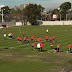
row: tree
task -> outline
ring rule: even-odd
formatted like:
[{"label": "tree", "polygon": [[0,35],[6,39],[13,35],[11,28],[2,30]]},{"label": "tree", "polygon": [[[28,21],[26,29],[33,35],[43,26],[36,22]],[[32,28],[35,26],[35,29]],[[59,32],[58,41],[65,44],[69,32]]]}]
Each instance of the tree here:
[{"label": "tree", "polygon": [[7,6],[6,6],[2,8],[1,7],[1,12],[3,10],[4,17],[4,21],[9,21],[10,19],[10,13],[11,9]]},{"label": "tree", "polygon": [[27,6],[26,7],[24,11],[24,15],[26,19],[26,21],[28,21],[33,25],[35,25],[37,23],[37,19],[38,21],[41,17],[41,10],[42,12],[44,8],[40,5],[34,4],[30,4]]},{"label": "tree", "polygon": [[71,9],[71,3],[69,2],[64,2],[64,3],[60,5],[60,12],[62,16],[63,20],[64,19],[66,18],[66,14],[69,9]]},{"label": "tree", "polygon": [[22,9],[21,11],[18,7],[16,10],[14,9],[11,10],[10,15],[12,20],[21,21],[22,19]]}]

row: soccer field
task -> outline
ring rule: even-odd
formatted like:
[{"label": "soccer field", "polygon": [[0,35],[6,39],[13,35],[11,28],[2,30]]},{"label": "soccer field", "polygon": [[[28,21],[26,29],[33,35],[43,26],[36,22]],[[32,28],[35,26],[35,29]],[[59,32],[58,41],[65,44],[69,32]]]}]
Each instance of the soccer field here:
[{"label": "soccer field", "polygon": [[[72,64],[72,54],[69,54],[67,53],[68,49],[68,44],[69,42],[72,46],[72,27],[71,25],[69,26],[28,26],[12,27],[0,29],[0,72],[55,72],[63,68]],[[36,41],[39,36],[41,37],[41,42],[43,42],[43,48],[44,52],[40,53],[39,53],[37,49],[33,51],[32,49],[31,36],[34,36],[34,42],[32,42],[36,44],[37,43]],[[47,43],[46,40],[46,35],[48,35],[48,37],[53,36],[54,34],[55,38],[55,43],[53,43],[53,48],[57,47],[58,42],[60,45],[60,52],[64,52],[60,54],[54,53],[54,51],[51,51],[50,42]],[[28,44],[24,43],[23,32],[23,31],[25,32],[25,36],[30,38],[30,44]],[[20,36],[22,37],[22,41],[21,45],[20,43],[18,43],[17,37]],[[9,39],[8,36],[8,35],[11,31],[13,34],[13,39]],[[5,33],[7,34],[6,39],[5,41],[3,35]],[[46,29],[49,29],[49,33],[46,33]],[[38,45],[35,45],[35,48],[37,48],[36,46]]]}]

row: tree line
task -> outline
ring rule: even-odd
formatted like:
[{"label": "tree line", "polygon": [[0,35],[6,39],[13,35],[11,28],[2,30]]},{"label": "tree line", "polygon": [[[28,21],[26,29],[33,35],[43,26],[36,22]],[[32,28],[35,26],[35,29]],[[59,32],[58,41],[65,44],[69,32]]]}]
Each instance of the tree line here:
[{"label": "tree line", "polygon": [[[32,25],[37,24],[37,20],[41,20],[42,17],[42,13],[44,11],[44,7],[41,6],[41,5],[37,5],[37,4],[30,4],[28,5],[24,8],[22,10],[20,8],[17,8],[16,10],[14,8],[11,9],[8,6],[6,6],[2,8],[3,9],[3,13],[4,13],[4,19],[7,22],[7,21],[12,21],[13,20],[24,22],[26,24],[29,21]],[[70,2],[64,2],[63,4],[60,5],[59,9],[55,9],[48,12],[48,15],[50,13],[52,19],[52,16],[53,14],[57,14],[59,17],[58,18],[60,18],[60,13],[62,17],[62,20],[64,20],[66,18],[66,15],[71,8],[71,3]],[[1,15],[0,15],[0,21],[1,21]],[[72,12],[71,12],[72,13]],[[71,16],[71,15],[70,15]],[[71,17],[70,18],[71,18]]]}]

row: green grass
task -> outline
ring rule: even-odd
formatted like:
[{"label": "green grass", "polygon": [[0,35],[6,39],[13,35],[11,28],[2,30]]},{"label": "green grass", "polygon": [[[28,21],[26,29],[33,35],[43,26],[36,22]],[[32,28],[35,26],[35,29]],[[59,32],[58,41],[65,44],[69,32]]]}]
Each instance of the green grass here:
[{"label": "green grass", "polygon": [[[63,68],[64,67],[72,64],[72,54],[67,54],[66,52],[68,49],[68,43],[71,43],[72,46],[72,26],[21,26],[19,27],[13,27],[0,29],[0,72],[56,72],[58,70]],[[23,40],[23,34],[22,36],[23,31],[25,32],[25,36],[29,37],[31,39],[32,34],[35,37],[34,40],[37,40],[37,37],[40,36],[43,42],[43,49],[48,51],[42,52],[44,53],[39,53],[37,49],[34,51],[33,51],[31,46],[32,44],[33,43],[27,44],[23,44],[25,43],[19,44],[17,41],[17,36],[21,36]],[[57,44],[60,43],[61,47],[60,46],[60,51],[63,51],[63,53],[59,54],[57,54],[51,51],[50,43],[46,43],[45,38],[46,34],[47,35],[49,36],[47,37],[52,36],[54,35],[55,37],[55,41],[56,41],[53,46],[53,48],[57,47]],[[14,39],[8,39],[8,36],[7,37],[7,38],[5,41],[3,37],[4,32],[8,35],[9,34],[8,33],[12,32],[13,34]],[[49,30],[49,34],[46,33],[46,29],[48,28]],[[24,42],[24,40],[21,41]],[[35,47],[36,49],[36,44]],[[9,49],[4,49],[7,48]],[[21,30],[21,34],[20,32]],[[48,53],[49,52],[51,53]]]}]

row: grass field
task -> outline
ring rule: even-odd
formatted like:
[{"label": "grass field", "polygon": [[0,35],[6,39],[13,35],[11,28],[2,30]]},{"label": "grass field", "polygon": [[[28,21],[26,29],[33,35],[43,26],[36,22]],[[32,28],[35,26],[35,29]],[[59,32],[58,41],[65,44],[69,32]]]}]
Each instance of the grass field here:
[{"label": "grass field", "polygon": [[[19,27],[13,27],[0,29],[0,72],[56,72],[66,66],[68,66],[72,64],[72,54],[67,54],[68,47],[68,43],[71,43],[72,46],[72,26],[21,26]],[[45,52],[41,53],[39,53],[37,49],[34,52],[32,49],[32,43],[28,44],[24,44],[24,39],[23,41],[22,39],[22,44],[19,44],[17,40],[17,36],[21,36],[22,38],[23,39],[23,34],[22,36],[23,31],[25,32],[25,36],[29,37],[31,39],[32,34],[34,36],[34,40],[37,40],[37,37],[40,36],[42,40],[41,40],[43,43],[43,50],[47,50]],[[46,35],[48,35],[48,37],[51,36],[53,36],[54,34],[55,38],[55,42],[53,46],[53,48],[57,47],[57,44],[60,43],[60,51],[63,51],[63,53],[59,54],[55,53],[51,51],[50,42],[48,43],[46,43],[45,39]],[[3,35],[5,32],[8,35],[11,31],[13,34],[14,39],[8,39],[8,36],[7,37],[5,41]],[[46,31],[47,27],[49,29],[49,33],[47,34]],[[4,49],[7,48],[9,49]],[[35,47],[36,49],[36,46]]]}]

